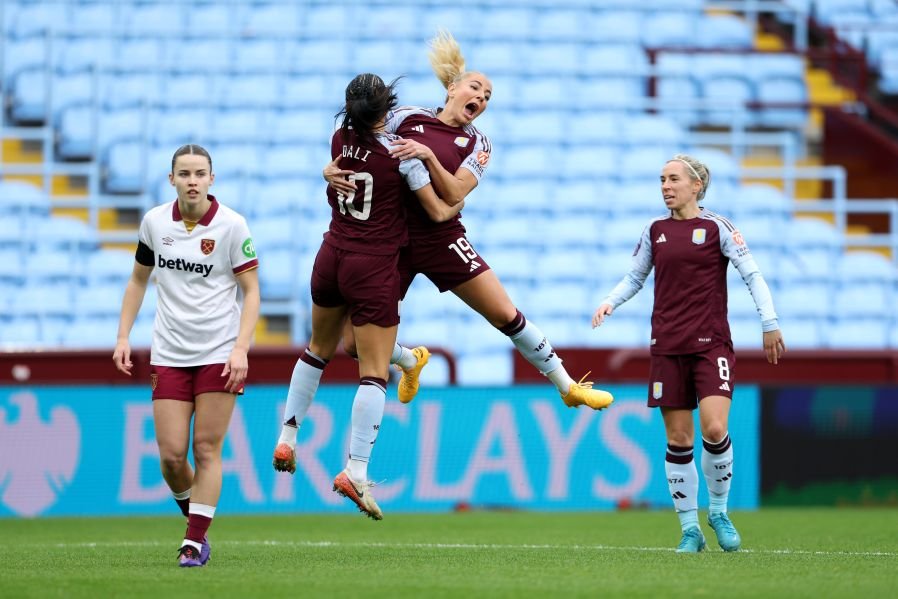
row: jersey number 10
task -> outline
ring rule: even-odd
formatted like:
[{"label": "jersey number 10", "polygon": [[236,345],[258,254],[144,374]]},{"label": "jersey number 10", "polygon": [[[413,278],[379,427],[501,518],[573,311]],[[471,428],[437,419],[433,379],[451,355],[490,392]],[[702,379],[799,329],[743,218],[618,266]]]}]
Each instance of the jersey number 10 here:
[{"label": "jersey number 10", "polygon": [[355,198],[360,192],[358,188],[355,194],[350,196],[338,191],[337,197],[337,201],[341,214],[346,215],[347,213],[351,216],[359,220],[365,221],[370,217],[372,197],[373,195],[373,177],[370,173],[364,172],[358,172],[348,176],[348,180],[362,183],[361,188],[361,192],[363,196],[362,211],[357,210],[353,205]]}]

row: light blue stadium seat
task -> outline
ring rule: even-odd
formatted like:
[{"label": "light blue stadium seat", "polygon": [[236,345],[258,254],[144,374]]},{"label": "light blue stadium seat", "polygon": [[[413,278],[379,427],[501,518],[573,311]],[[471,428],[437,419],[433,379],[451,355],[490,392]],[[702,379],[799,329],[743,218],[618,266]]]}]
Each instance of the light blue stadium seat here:
[{"label": "light blue stadium seat", "polygon": [[730,318],[730,327],[734,348],[746,350],[763,350],[763,335],[759,317],[755,316],[754,318],[749,317],[739,318]]},{"label": "light blue stadium seat", "polygon": [[142,35],[147,36],[165,34],[173,30],[178,31],[183,29],[182,16],[187,11],[182,11],[176,2],[155,2],[146,4],[132,4],[128,10],[123,11],[123,33],[131,35]]},{"label": "light blue stadium seat", "polygon": [[263,168],[263,159],[258,145],[251,143],[237,143],[233,144],[225,144],[213,146],[209,148],[213,163],[213,171],[225,181],[243,175],[248,176],[256,174]]},{"label": "light blue stadium seat", "polygon": [[[317,204],[327,207],[327,213],[323,209],[316,211],[318,215],[329,214],[329,208],[326,203],[322,181],[321,193],[316,196],[308,179],[297,177],[287,179],[258,184],[260,190],[264,189],[264,194],[260,191],[259,195],[252,193],[247,195],[257,195],[253,205],[252,213],[259,217],[289,217],[302,209],[307,213],[311,213],[308,205]],[[251,181],[250,187],[251,191],[255,183]]]},{"label": "light blue stadium seat", "polygon": [[479,25],[480,33],[483,39],[524,41],[532,39],[535,31],[540,25],[535,12],[530,10],[514,8],[498,8],[490,10],[484,10]]},{"label": "light blue stadium seat", "polygon": [[150,113],[149,120],[149,130],[151,139],[156,145],[160,145],[177,147],[186,143],[208,143],[209,134],[215,128],[215,124],[211,120],[211,112],[207,109],[198,107],[188,108],[175,108],[169,107],[169,109]]},{"label": "light blue stadium seat", "polygon": [[[116,49],[117,44],[112,36],[91,35],[72,37],[61,37],[56,39],[53,46],[54,50],[54,66],[57,72],[68,73],[93,68],[107,68],[112,65],[117,54]],[[102,32],[102,27],[97,31]]]},{"label": "light blue stadium seat", "polygon": [[641,76],[615,76],[587,77],[581,80],[568,102],[573,102],[574,109],[587,110],[608,110],[625,111],[631,109],[634,103],[645,97],[647,90],[647,78]]},{"label": "light blue stadium seat", "polygon": [[46,38],[42,35],[36,35],[5,40],[5,51],[3,69],[3,85],[4,89],[10,88],[15,78],[25,69],[44,70],[49,61],[48,46]]},{"label": "light blue stadium seat", "polygon": [[519,299],[519,304],[526,307],[525,313],[532,314],[533,319],[548,317],[584,317],[594,309],[589,293],[581,283],[573,283],[555,282],[551,284],[544,284],[536,287],[524,297]]},{"label": "light blue stadium seat", "polygon": [[456,358],[456,366],[457,384],[464,386],[497,386],[509,385],[513,383],[513,364],[512,349],[499,353],[493,352],[463,353]]},{"label": "light blue stadium seat", "polygon": [[582,346],[596,348],[644,348],[649,344],[651,336],[650,331],[650,322],[643,318],[633,318],[619,314],[616,310],[612,317],[607,317],[602,325],[593,330],[584,330],[582,337]]},{"label": "light blue stadium seat", "polygon": [[843,284],[874,283],[885,285],[892,285],[898,277],[898,271],[893,263],[878,252],[868,251],[852,251],[841,255],[835,266],[838,278]]},{"label": "light blue stadium seat", "polygon": [[150,106],[161,97],[163,87],[159,75],[152,73],[111,72],[98,79],[100,104],[108,109],[129,108],[144,105]]},{"label": "light blue stadium seat", "polygon": [[[673,147],[683,143],[685,138],[685,131],[677,122],[664,116],[646,114],[632,116],[621,123],[623,141],[633,146],[658,145],[667,148]],[[662,165],[658,165],[659,171]]]},{"label": "light blue stadium seat", "polygon": [[39,221],[39,227],[32,227],[30,231],[34,246],[43,249],[62,249],[72,252],[90,252],[98,247],[98,235],[97,230],[80,218],[64,216],[55,216]]},{"label": "light blue stadium seat", "polygon": [[699,38],[699,42],[705,47],[717,49],[727,48],[740,49],[752,49],[754,42],[754,33],[749,22],[741,17],[733,15],[707,15],[702,18],[698,26],[702,34]]},{"label": "light blue stadium seat", "polygon": [[249,74],[263,72],[276,68],[281,68],[291,66],[287,60],[288,54],[285,50],[284,42],[278,39],[245,39],[236,44],[233,51],[234,61],[231,67],[236,71]]},{"label": "light blue stadium seat", "polygon": [[[561,107],[565,107],[571,89],[576,86],[576,80],[571,78],[546,75],[522,80],[515,101],[516,105],[524,112],[533,111],[534,116],[538,116],[544,110],[551,110],[556,111]],[[544,133],[550,128],[544,127]],[[540,109],[539,114],[534,109]]]},{"label": "light blue stadium seat", "polygon": [[699,20],[695,18],[695,14],[691,14],[687,11],[681,12],[660,12],[645,17],[642,22],[642,41],[643,45],[650,48],[669,47],[690,47],[694,45],[697,38],[697,25]]},{"label": "light blue stadium seat", "polygon": [[847,12],[864,13],[868,13],[868,4],[867,0],[815,0],[814,5],[814,15],[817,20],[824,24],[829,24],[835,15],[841,15]]},{"label": "light blue stadium seat", "polygon": [[740,75],[712,75],[705,78],[702,82],[702,97],[721,105],[720,109],[712,108],[705,110],[702,119],[705,124],[732,126],[735,119],[739,118],[743,119],[743,124],[750,125],[754,117],[749,113],[745,113],[744,103],[755,101],[755,94],[752,84]]},{"label": "light blue stadium seat", "polygon": [[742,218],[737,223],[733,223],[741,234],[745,243],[751,249],[775,250],[783,247],[784,242],[787,229],[778,222],[762,220],[755,218]]},{"label": "light blue stadium seat", "polygon": [[0,179],[0,196],[3,200],[0,204],[0,214],[5,218],[9,217],[30,218],[48,217],[50,213],[50,200],[42,189],[28,182],[6,179]]},{"label": "light blue stadium seat", "polygon": [[803,318],[798,316],[794,318],[784,319],[780,319],[779,323],[783,334],[785,343],[789,349],[819,349],[826,345],[826,336],[824,332],[827,326],[826,320],[811,318]]},{"label": "light blue stadium seat", "polygon": [[29,348],[41,346],[43,341],[41,334],[40,321],[35,317],[13,317],[0,320],[0,326],[3,330],[3,335],[0,344],[4,349],[23,348]]},{"label": "light blue stadium seat", "polygon": [[353,44],[353,63],[355,71],[377,73],[388,82],[400,74],[404,74],[409,71],[408,67],[413,63],[416,50],[420,51],[418,45],[414,46],[391,37],[387,39],[379,38],[367,41],[358,41]]},{"label": "light blue stadium seat", "polygon": [[295,247],[294,240],[296,233],[295,226],[291,219],[279,218],[254,218],[251,230],[260,255],[266,254],[277,249],[291,250]]},{"label": "light blue stadium seat", "polygon": [[[298,45],[296,49],[297,54],[293,56],[290,62],[292,69],[299,73],[311,73],[329,75],[342,72],[354,72],[354,66],[352,62],[351,48],[350,44],[335,44],[330,40],[322,41],[312,40]],[[342,26],[346,21],[340,21],[337,25]],[[320,30],[315,32],[320,34]]]},{"label": "light blue stadium seat", "polygon": [[524,46],[518,43],[506,41],[499,41],[494,38],[485,38],[491,40],[473,46],[470,52],[471,56],[468,60],[472,65],[477,64],[476,68],[492,78],[497,75],[520,75],[520,57]]},{"label": "light blue stadium seat", "polygon": [[535,274],[528,252],[514,249],[503,249],[502,244],[494,245],[482,234],[483,243],[479,243],[474,249],[479,249],[481,245],[488,249],[483,250],[485,258],[500,279],[503,283],[532,284]]},{"label": "light blue stadium seat", "polygon": [[783,289],[777,292],[773,296],[776,311],[783,319],[790,320],[802,318],[811,318],[823,321],[833,315],[833,297],[831,286],[821,283],[811,284],[787,283]]},{"label": "light blue stadium seat", "polygon": [[[575,257],[578,262],[581,252],[594,253],[601,244],[600,240],[604,229],[602,221],[597,217],[587,214],[556,213],[553,217],[547,219],[541,227],[547,248],[564,248],[565,253]],[[580,273],[585,276],[589,271],[585,270]]]},{"label": "light blue stadium seat", "polygon": [[61,333],[61,342],[64,347],[71,348],[97,349],[102,348],[113,348],[116,343],[116,333],[118,325],[117,317],[82,316],[74,319]]},{"label": "light blue stadium seat", "polygon": [[152,71],[169,62],[176,62],[181,55],[172,44],[171,49],[172,58],[169,60],[169,48],[164,40],[153,37],[131,37],[121,39],[115,51],[114,64],[124,72],[140,70]]},{"label": "light blue stadium seat", "polygon": [[393,41],[413,39],[419,39],[422,35],[432,35],[435,30],[421,30],[420,25],[421,11],[413,4],[398,4],[400,5],[374,6],[367,7],[361,13],[359,23],[365,25],[360,28],[359,34],[362,38],[379,40],[380,39],[392,39]]},{"label": "light blue stadium seat", "polygon": [[[809,101],[807,87],[803,80],[791,78],[776,77],[763,80],[757,84],[757,101],[767,104],[802,104]],[[808,119],[807,108],[801,106],[780,108],[772,107],[762,109],[757,116],[757,120],[760,124],[773,127],[803,127]]]},{"label": "light blue stadium seat", "polygon": [[[617,195],[616,209],[622,217],[626,216],[629,223],[631,218],[642,222],[643,226],[647,226],[652,218],[669,215],[664,203],[659,182],[649,182],[647,177],[646,182],[632,183],[621,188]],[[612,220],[610,227],[616,226]],[[633,238],[634,246],[638,238]]]},{"label": "light blue stadium seat", "polygon": [[601,32],[601,39],[610,43],[624,43],[634,45],[640,45],[642,33],[642,11],[628,11],[609,8],[609,9],[593,13],[592,17],[586,21],[586,25],[581,28],[585,30],[597,32]]},{"label": "light blue stadium seat", "polygon": [[538,41],[574,41],[578,42],[591,41],[595,30],[584,26],[588,22],[591,15],[589,11],[573,7],[569,8],[559,7],[551,10],[540,11],[535,17],[538,25],[533,32],[533,38]]},{"label": "light blue stadium seat", "polygon": [[836,291],[833,302],[834,310],[839,318],[851,317],[876,318],[885,320],[892,316],[894,309],[894,295],[889,286],[879,284],[868,283],[864,284],[843,286]]},{"label": "light blue stadium seat", "polygon": [[808,277],[820,280],[830,280],[833,276],[833,265],[836,259],[843,251],[844,238],[832,225],[825,221],[814,218],[795,218],[787,224],[784,238],[789,240],[793,258],[801,267],[803,277]]},{"label": "light blue stadium seat", "polygon": [[[81,317],[88,316],[112,319],[117,319],[121,310],[122,298],[124,287],[118,282],[112,283],[108,282],[102,284],[98,283],[88,286],[77,287],[73,293],[73,313]],[[114,340],[115,327],[105,333]]]},{"label": "light blue stadium seat", "polygon": [[586,47],[585,51],[581,51],[580,61],[584,72],[590,75],[613,76],[647,75],[649,71],[649,62],[648,57],[644,49],[637,45],[631,44],[604,43]]},{"label": "light blue stadium seat", "polygon": [[[515,214],[528,215],[540,215],[543,219],[552,211],[550,183],[540,178],[515,178],[497,187],[490,203],[495,202],[495,206],[499,211],[498,218],[504,218],[503,214],[513,210]],[[472,205],[485,201],[475,196],[470,198]]]},{"label": "light blue stadium seat", "polygon": [[[211,117],[215,125],[209,132],[209,140],[213,143],[231,143],[238,142],[258,144],[260,142],[267,143],[271,138],[265,133],[268,129],[276,127],[276,123],[266,123],[263,113],[258,110],[250,108],[238,108],[230,110],[220,110],[213,113]],[[216,157],[213,153],[213,161]]]},{"label": "light blue stadium seat", "polygon": [[273,177],[320,176],[322,170],[330,160],[330,154],[319,150],[317,146],[308,146],[288,144],[281,144],[262,149],[259,163],[265,165],[265,177]]},{"label": "light blue stadium seat", "polygon": [[159,100],[163,107],[179,113],[186,110],[206,110],[210,102],[209,95],[214,79],[210,76],[203,74],[187,74],[173,73],[162,79],[162,94]]},{"label": "light blue stadium seat", "polygon": [[[763,183],[744,184],[738,188],[738,197],[734,203],[736,211],[740,214],[772,214],[784,219],[788,216],[791,210],[791,202],[780,189],[772,185]],[[712,172],[712,176],[717,173]]]},{"label": "light blue stadium seat", "polygon": [[186,30],[195,32],[204,31],[214,31],[226,35],[233,32],[236,28],[237,12],[231,4],[208,3],[195,3],[186,13]]},{"label": "light blue stadium seat", "polygon": [[[275,111],[269,112],[266,117],[269,123],[275,123],[268,130],[271,142],[277,144],[307,144],[311,143],[326,144],[329,149],[332,135],[341,122],[333,120],[336,111],[332,112],[317,110],[293,109],[295,110]],[[329,160],[330,155],[329,150],[322,153],[323,162],[319,161],[315,174],[318,175],[323,167]]]},{"label": "light blue stadium seat", "polygon": [[[259,268],[260,289],[262,296],[267,299],[287,299],[293,297],[297,290],[295,285],[297,274],[296,261],[296,251],[289,249],[273,249],[265,251],[264,255],[260,254],[263,266]],[[255,226],[252,230],[255,239],[260,239]],[[266,230],[263,225],[262,232]]]},{"label": "light blue stadium seat", "polygon": [[113,193],[141,193],[144,189],[144,175],[143,166],[145,162],[144,155],[146,151],[144,144],[135,141],[111,143],[105,152],[103,187],[106,192]]},{"label": "light blue stadium seat", "polygon": [[23,273],[26,278],[26,285],[30,286],[41,285],[53,285],[70,286],[79,284],[81,270],[70,249],[55,248],[34,248],[26,255],[23,264]]},{"label": "light blue stadium seat", "polygon": [[522,46],[526,59],[521,67],[521,72],[533,76],[573,76],[585,72],[592,72],[588,65],[584,63],[583,46],[567,41],[560,41],[540,44],[530,44]]},{"label": "light blue stadium seat", "polygon": [[623,140],[623,132],[622,121],[626,119],[617,114],[612,112],[579,112],[570,114],[567,129],[567,136],[570,144],[586,144],[590,146],[601,144],[616,148]]},{"label": "light blue stadium seat", "polygon": [[696,80],[687,74],[683,76],[661,76],[656,81],[656,95],[666,106],[660,110],[660,113],[683,126],[691,126],[700,122],[700,112],[695,106],[701,96],[701,90]]},{"label": "light blue stadium seat", "polygon": [[[599,178],[607,180],[611,182],[616,181],[618,173],[618,160],[619,150],[613,146],[593,146],[584,141],[584,145],[571,146],[571,150],[559,165],[560,175],[570,180],[575,180],[582,177]],[[593,201],[590,207],[594,210],[599,209],[605,200],[600,196],[590,194]],[[570,205],[565,197],[565,205],[554,207],[565,209]],[[581,198],[580,204],[587,204],[587,198]],[[595,189],[595,184],[591,187]]]},{"label": "light blue stadium seat", "polygon": [[[663,167],[673,154],[672,148],[646,145],[627,150],[621,156],[619,177],[626,183],[642,184],[649,182],[658,182]],[[660,194],[660,187],[658,193]]]},{"label": "light blue stadium seat", "polygon": [[889,323],[878,318],[838,318],[834,323],[824,329],[826,340],[826,346],[831,349],[886,349],[889,345]]},{"label": "light blue stadium seat", "polygon": [[[183,71],[187,70],[219,72],[232,69],[236,62],[234,54],[235,47],[240,43],[224,38],[214,38],[196,37],[185,39],[175,39],[167,42],[165,50],[166,54],[165,63],[172,68]],[[219,29],[212,29],[204,24],[201,30],[191,30],[195,33],[202,31],[223,31]]]},{"label": "light blue stadium seat", "polygon": [[251,6],[245,13],[242,24],[243,35],[264,37],[272,34],[296,36],[302,32],[302,14],[306,7],[287,3],[279,2]]},{"label": "light blue stadium seat", "polygon": [[554,174],[556,159],[560,154],[555,147],[543,146],[517,146],[508,148],[503,152],[499,153],[492,159],[498,163],[492,166],[492,170],[507,178],[526,177],[548,177]]},{"label": "light blue stadium seat", "polygon": [[474,242],[492,247],[521,248],[528,248],[534,246],[534,240],[539,238],[538,224],[529,215],[519,214],[512,214],[488,220],[483,223],[483,228],[477,231]]},{"label": "light blue stadium seat", "polygon": [[5,7],[5,16],[3,20],[4,32],[6,39],[13,37],[27,37],[53,30],[60,30],[70,18],[67,10],[61,10],[58,5],[39,2],[23,2],[15,3],[9,1]]},{"label": "light blue stadium seat", "polygon": [[73,309],[71,287],[68,283],[51,283],[47,282],[38,284],[27,284],[21,289],[20,293],[11,299],[11,313],[15,316],[34,316],[55,315],[65,317],[71,317]]},{"label": "light blue stadium seat", "polygon": [[216,82],[219,91],[220,103],[221,107],[234,108],[255,109],[271,107],[279,105],[282,99],[281,77],[274,75],[260,75],[251,73],[218,78]]},{"label": "light blue stadium seat", "polygon": [[121,295],[125,284],[130,277],[135,263],[135,258],[133,252],[126,250],[105,248],[94,251],[86,256],[82,274],[87,285],[95,285],[114,284],[119,286],[119,292],[113,295]]},{"label": "light blue stadium seat", "polygon": [[692,155],[696,157],[707,166],[711,174],[711,190],[717,185],[732,188],[739,185],[741,177],[741,168],[737,162],[730,153],[717,148],[705,147],[698,147],[688,152]]},{"label": "light blue stadium seat", "polygon": [[[284,107],[291,108],[299,107],[318,108],[323,98],[330,98],[339,99],[349,81],[337,76],[324,74],[310,74],[301,76],[288,76],[282,80],[281,102]],[[404,96],[410,79],[400,82],[400,92]],[[434,88],[440,85],[432,76],[426,79]],[[403,102],[407,101],[403,97]]]},{"label": "light blue stadium seat", "polygon": [[[649,224],[651,219],[640,216],[622,215],[605,227],[600,240],[603,246],[608,249],[625,250],[629,250],[630,254],[640,240],[644,230]],[[626,266],[622,271],[629,267],[629,260],[625,262]]]}]

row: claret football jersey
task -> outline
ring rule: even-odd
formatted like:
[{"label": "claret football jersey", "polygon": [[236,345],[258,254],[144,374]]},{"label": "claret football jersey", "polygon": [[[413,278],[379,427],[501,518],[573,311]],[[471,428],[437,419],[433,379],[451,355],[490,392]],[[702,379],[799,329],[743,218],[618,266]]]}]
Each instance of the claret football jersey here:
[{"label": "claret football jersey", "polygon": [[[427,146],[433,151],[441,165],[450,173],[455,173],[461,166],[472,172],[478,181],[483,177],[489,163],[492,149],[489,139],[472,124],[461,127],[456,127],[445,124],[437,118],[438,109],[409,106],[402,106],[387,114],[386,129],[397,134],[401,137],[416,140]],[[412,238],[424,241],[433,237],[435,232],[444,231],[457,231],[463,235],[464,228],[460,221],[460,214],[442,224],[431,221],[423,207],[413,198],[409,203],[408,218],[409,233]]]},{"label": "claret football jersey", "polygon": [[258,266],[254,245],[245,219],[235,211],[219,203],[210,194],[211,208],[189,233],[180,213],[177,200],[152,208],[143,218],[139,231],[138,262],[152,267],[158,295],[150,362],[155,365],[184,367],[226,362],[236,340],[239,328],[240,308],[237,302],[237,275]]}]

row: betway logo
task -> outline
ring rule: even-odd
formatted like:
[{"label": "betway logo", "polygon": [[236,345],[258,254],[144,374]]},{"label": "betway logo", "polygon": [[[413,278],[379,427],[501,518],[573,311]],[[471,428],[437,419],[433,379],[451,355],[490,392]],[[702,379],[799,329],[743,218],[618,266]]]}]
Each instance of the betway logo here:
[{"label": "betway logo", "polygon": [[203,279],[209,275],[213,267],[211,264],[206,265],[199,263],[188,262],[180,258],[176,259],[167,259],[159,253],[157,262],[158,268],[165,268],[182,271],[202,273]]}]

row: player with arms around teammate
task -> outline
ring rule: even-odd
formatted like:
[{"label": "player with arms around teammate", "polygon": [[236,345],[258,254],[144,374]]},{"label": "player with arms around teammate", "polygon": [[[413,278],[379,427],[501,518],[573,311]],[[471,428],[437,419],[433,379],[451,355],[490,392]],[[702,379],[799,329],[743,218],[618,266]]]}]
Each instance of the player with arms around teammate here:
[{"label": "player with arms around teammate", "polygon": [[[571,407],[586,405],[594,409],[603,409],[614,401],[608,392],[592,388],[592,383],[578,383],[570,377],[542,331],[516,308],[496,275],[468,239],[459,215],[444,222],[434,222],[422,208],[413,202],[408,208],[409,243],[400,259],[401,291],[403,297],[417,274],[425,274],[441,292],[451,291],[509,338],[520,353],[555,384],[565,404]],[[391,112],[386,123],[387,130],[395,132],[402,138],[393,142],[392,155],[401,159],[418,158],[427,166],[436,192],[451,205],[461,202],[477,186],[489,163],[491,148],[490,140],[473,125],[474,120],[485,111],[492,93],[492,83],[483,73],[465,70],[465,60],[455,39],[446,32],[441,32],[431,43],[430,61],[434,71],[448,92],[443,108],[401,107]],[[404,402],[411,401],[418,389],[418,377],[430,354],[423,346],[410,350],[397,345],[392,358],[404,371],[399,386],[399,399]],[[340,191],[350,193],[354,187],[351,170],[341,170],[330,164],[324,171],[325,179]]]},{"label": "player with arms around teammate", "polygon": [[671,214],[652,221],[645,229],[635,251],[631,269],[603,301],[593,316],[593,327],[601,325],[605,317],[640,290],[651,270],[655,268],[655,288],[652,318],[651,371],[648,406],[661,408],[668,442],[665,465],[670,490],[683,532],[677,552],[700,552],[706,547],[697,516],[698,473],[693,458],[694,431],[693,410],[698,407],[703,444],[702,469],[711,496],[708,522],[725,552],[739,550],[741,538],[727,515],[727,500],[732,478],[733,450],[728,431],[728,417],[733,394],[735,357],[727,318],[727,267],[731,261],[750,290],[760,316],[764,349],[769,363],[776,364],[785,350],[770,291],[741,235],[729,220],[698,206],[710,183],[710,172],[704,164],[687,155],[677,155],[664,165],[660,180],[664,202]]},{"label": "player with arms around teammate", "polygon": [[[180,548],[180,567],[204,566],[211,555],[207,535],[220,496],[222,481],[222,446],[238,394],[242,394],[248,370],[248,351],[259,314],[260,298],[257,269],[258,263],[246,219],[207,194],[214,179],[210,154],[198,145],[188,144],[175,151],[169,180],[177,191],[177,200],[151,209],[142,219],[134,268],[124,294],[116,346],[113,357],[116,368],[130,376],[133,365],[128,338],[154,269],[158,295],[151,354],[151,381],[155,432],[160,454],[162,475],[188,521],[186,536]],[[187,460],[193,418],[195,472]],[[238,285],[243,295],[242,310],[237,298]]]},{"label": "player with arms around teammate", "polygon": [[462,206],[450,207],[435,194],[427,169],[418,159],[400,160],[390,156],[390,144],[397,136],[384,132],[384,118],[396,104],[395,81],[388,86],[375,74],[360,74],[347,85],[341,125],[332,137],[332,155],[336,162],[352,170],[357,187],[346,195],[329,186],[327,196],[333,216],[315,261],[311,278],[312,312],[312,331],[309,345],[295,365],[289,388],[281,434],[275,449],[273,464],[277,471],[295,472],[296,435],[313,399],[325,366],[334,354],[341,339],[345,319],[349,317],[357,345],[360,382],[353,404],[350,450],[346,467],[334,480],[334,491],[352,500],[363,513],[378,521],[384,517],[372,494],[367,468],[383,415],[390,359],[394,348],[399,317],[400,280],[397,268],[400,248],[407,242],[404,196],[409,188],[435,221],[453,217]]}]

